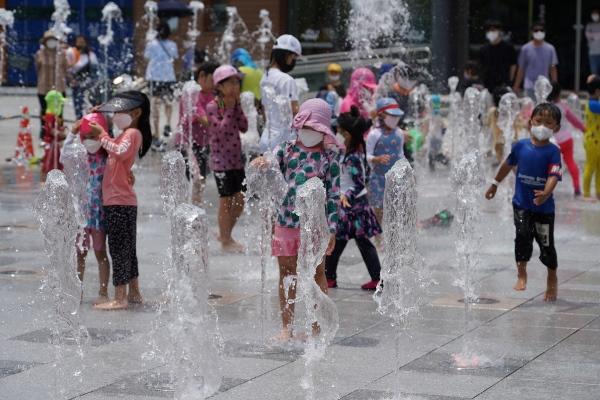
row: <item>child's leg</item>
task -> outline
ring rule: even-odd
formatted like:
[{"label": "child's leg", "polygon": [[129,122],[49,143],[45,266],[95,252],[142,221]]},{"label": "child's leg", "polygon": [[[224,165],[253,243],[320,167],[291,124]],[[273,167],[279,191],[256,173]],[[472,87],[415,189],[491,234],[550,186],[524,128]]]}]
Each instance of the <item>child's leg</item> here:
[{"label": "child's leg", "polygon": [[590,149],[591,145],[587,145],[585,148],[586,158],[584,167],[583,190],[583,197],[590,197],[591,193],[591,182],[592,176],[594,172],[594,164],[595,158],[592,150]]},{"label": "child's leg", "polygon": [[367,268],[372,281],[380,281],[380,273],[381,267],[379,258],[375,247],[367,237],[361,237],[355,239],[356,243]]},{"label": "child's leg", "polygon": [[347,240],[336,239],[335,246],[331,254],[325,257],[325,269],[326,279],[335,281],[338,278],[336,273],[339,260],[347,244]]},{"label": "child's leg", "polygon": [[536,213],[533,216],[535,227],[534,235],[540,249],[540,261],[548,268],[547,287],[544,297],[544,301],[555,301],[557,296],[557,276],[556,272],[558,263],[557,262],[557,255],[554,243],[554,213],[550,214],[540,214]]},{"label": "child's leg", "polygon": [[595,162],[594,168],[595,180],[595,184],[596,196],[599,200],[600,198],[600,147],[596,152],[594,160]]},{"label": "child's leg", "polygon": [[94,304],[100,304],[104,302],[108,301],[108,284],[110,273],[110,265],[107,254],[106,250],[95,251],[95,256],[98,263],[99,271],[99,286],[98,299],[94,300]]},{"label": "child's leg", "polygon": [[[373,208],[374,213],[379,224],[382,225],[383,223],[383,208]],[[374,239],[377,247],[380,247],[382,244],[382,234],[378,234]]]},{"label": "child's leg", "polygon": [[166,117],[165,125],[170,127],[171,123],[172,111],[172,106],[170,101],[166,100],[164,101],[165,107],[165,119]]},{"label": "child's leg", "polygon": [[557,273],[556,269],[547,268],[547,288],[544,297],[544,301],[549,302],[556,301],[557,297],[558,284]]},{"label": "child's leg", "polygon": [[503,162],[504,160],[504,143],[496,143],[494,147],[495,151],[496,159],[499,164]]},{"label": "child's leg", "polygon": [[513,286],[514,290],[521,291],[526,289],[527,279],[526,269],[528,260],[529,261],[533,251],[533,245],[534,227],[530,212],[527,210],[519,209],[514,206],[514,221],[516,234],[515,237],[515,257],[517,265],[518,275],[517,283]]},{"label": "child's leg", "polygon": [[86,265],[85,260],[87,255],[87,251],[83,251],[79,249],[78,245],[77,247],[77,271],[78,277],[81,282],[83,282],[84,277],[85,265]]},{"label": "child's leg", "polygon": [[574,159],[574,154],[573,147],[574,143],[573,138],[567,141],[560,144],[560,149],[563,156],[564,160],[572,179],[574,190],[576,194],[580,193],[579,172],[578,166]]},{"label": "child's leg", "polygon": [[[282,331],[281,336],[287,335],[287,338],[291,337],[291,330],[294,317],[296,290],[296,276],[297,256],[278,256],[279,272],[279,298],[282,322]],[[290,284],[289,279],[293,279],[293,283]],[[285,287],[285,283],[288,283],[290,287]]]},{"label": "child's leg", "polygon": [[159,138],[160,136],[159,132],[160,132],[159,128],[160,114],[160,106],[162,102],[159,97],[153,95],[151,105],[152,103],[152,112],[153,134],[154,138]]}]

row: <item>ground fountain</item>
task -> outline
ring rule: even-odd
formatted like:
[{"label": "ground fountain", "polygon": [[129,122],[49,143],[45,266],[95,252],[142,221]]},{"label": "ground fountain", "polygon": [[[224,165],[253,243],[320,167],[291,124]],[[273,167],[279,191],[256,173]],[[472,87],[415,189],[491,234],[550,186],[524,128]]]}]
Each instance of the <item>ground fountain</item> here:
[{"label": "ground fountain", "polygon": [[241,17],[238,12],[237,7],[230,6],[226,8],[228,18],[226,26],[216,50],[216,56],[221,64],[226,64],[230,63],[231,54],[234,48],[234,44],[241,42],[239,41],[247,40],[250,36],[247,26]]},{"label": "ground fountain", "polygon": [[82,294],[82,285],[77,275],[76,260],[76,240],[78,232],[78,222],[76,217],[72,194],[64,174],[56,169],[49,172],[44,187],[34,203],[34,212],[40,224],[40,230],[44,238],[45,251],[49,258],[49,264],[46,269],[47,275],[43,281],[42,290],[44,298],[43,304],[51,304],[54,310],[48,313],[48,324],[50,328],[50,341],[54,348],[55,354],[53,363],[55,376],[52,398],[57,399],[65,397],[66,387],[63,382],[81,378],[82,373],[81,364],[73,368],[66,366],[64,360],[67,355],[67,345],[76,345],[78,357],[83,358],[83,349],[89,337],[86,329],[80,325],[79,316],[79,311]]},{"label": "ground fountain", "polygon": [[458,140],[461,134],[461,130],[460,126],[461,122],[461,101],[462,101],[460,92],[457,91],[457,87],[459,82],[459,77],[453,76],[448,79],[448,84],[450,91],[448,98],[449,106],[447,120],[447,128],[444,137],[444,151],[453,161],[457,160],[458,154]]},{"label": "ground fountain", "polygon": [[256,41],[259,47],[259,50],[261,66],[263,69],[267,67],[268,60],[266,51],[268,43],[273,43],[276,39],[272,32],[272,23],[269,11],[265,9],[261,9],[259,13],[259,18],[261,22],[257,28],[257,30],[252,33],[252,36]]},{"label": "ground fountain", "polygon": [[108,70],[109,58],[109,54],[108,50],[110,45],[113,43],[114,39],[113,22],[122,22],[122,14],[118,5],[113,2],[109,2],[102,8],[102,22],[105,23],[105,34],[98,36],[98,41],[103,50],[103,56],[102,71],[105,83],[103,89],[103,101],[107,101],[110,90],[111,81]]},{"label": "ground fountain", "polygon": [[[53,24],[50,29],[59,42],[66,42],[68,34],[73,30],[67,26],[67,20],[71,13],[70,4],[69,6],[68,0],[55,0],[53,2],[55,11],[52,13],[51,18]],[[62,46],[58,46],[56,51],[55,74],[55,82],[58,82],[61,75],[60,66],[63,64],[59,61],[64,55],[62,48]]]},{"label": "ground fountain", "polygon": [[87,189],[89,177],[88,154],[86,148],[81,142],[78,134],[70,133],[69,139],[65,141],[61,153],[60,160],[63,165],[63,170],[69,186],[75,210],[75,214],[79,228],[78,246],[83,239],[83,229],[86,224],[86,210],[88,206],[88,198]]},{"label": "ground fountain", "polygon": [[246,116],[248,123],[248,128],[246,132],[241,135],[242,152],[245,154],[246,162],[249,162],[252,154],[260,154],[259,144],[260,136],[258,130],[258,113],[255,104],[255,98],[252,92],[247,91],[240,94],[240,104],[245,116]]},{"label": "ground fountain", "polygon": [[[192,79],[185,82],[181,91],[181,101],[183,120],[187,125],[186,129],[188,133],[187,138],[187,143],[182,144],[185,148],[185,150],[188,155],[189,181],[190,180],[188,202],[198,206],[201,188],[201,178],[200,168],[194,155],[193,144],[193,129],[194,117],[197,111],[196,108],[197,100],[200,93],[201,87],[195,80]],[[179,127],[181,130],[183,127]]]},{"label": "ground fountain", "polygon": [[[14,22],[14,12],[0,7],[0,66],[4,66],[5,62],[6,55],[5,54],[5,49],[7,45],[7,30],[13,26]],[[0,84],[4,83],[4,67],[0,68]]]},{"label": "ground fountain", "polygon": [[381,282],[376,291],[374,298],[378,305],[377,309],[380,314],[388,316],[393,320],[393,326],[397,329],[396,342],[396,356],[397,364],[394,372],[399,373],[401,365],[400,342],[404,331],[412,316],[418,313],[420,308],[424,303],[428,288],[432,282],[428,269],[417,251],[417,194],[415,173],[407,160],[403,158],[395,163],[391,170],[386,173],[386,184],[384,194],[384,214],[382,227],[386,233],[384,237],[384,252],[382,261]]},{"label": "ground fountain", "polygon": [[147,0],[144,4],[144,8],[145,12],[144,19],[148,25],[148,29],[145,38],[146,42],[149,42],[155,39],[157,34],[156,27],[156,23],[158,10],[158,6],[156,1],[151,0]]},{"label": "ground fountain", "polygon": [[297,292],[296,303],[301,302],[305,307],[306,318],[304,327],[307,338],[303,355],[305,367],[305,374],[302,381],[302,386],[305,391],[305,399],[312,400],[316,398],[314,379],[314,370],[318,361],[322,359],[328,346],[334,338],[339,326],[339,318],[337,308],[333,300],[324,293],[315,281],[316,268],[324,258],[330,237],[324,205],[326,201],[326,193],[322,181],[315,176],[298,188],[296,202],[296,212],[300,218],[300,226],[301,232],[297,266]]},{"label": "ground fountain", "polygon": [[547,96],[551,93],[552,89],[552,85],[546,76],[540,75],[536,80],[534,84],[534,92],[536,104],[539,104],[547,101]]},{"label": "ground fountain", "polygon": [[267,162],[264,167],[258,167],[253,164],[249,164],[246,177],[247,190],[246,195],[246,203],[256,200],[261,224],[259,244],[260,254],[260,263],[261,267],[260,276],[261,281],[260,288],[261,299],[260,302],[260,327],[261,339],[265,341],[265,322],[267,318],[267,293],[266,288],[267,274],[267,270],[271,262],[271,242],[274,219],[277,210],[280,206],[287,192],[288,187],[276,161],[273,157],[271,153],[266,153],[265,157]]},{"label": "ground fountain", "polygon": [[[202,33],[198,30],[198,18],[200,14],[204,11],[204,3],[200,1],[193,0],[188,4],[188,8],[192,11],[192,17],[189,23],[187,33],[187,39],[184,43],[184,47],[186,48],[186,51],[191,51],[193,55],[194,53],[198,39]],[[193,70],[191,76],[190,74],[190,79],[194,79],[194,75]]]},{"label": "ground fountain", "polygon": [[[503,133],[504,141],[504,158],[508,157],[511,151],[512,145],[515,139],[515,133],[514,124],[520,112],[520,105],[517,97],[514,93],[510,92],[503,95],[500,100],[498,108],[498,115],[497,124]],[[504,186],[506,193],[506,201],[503,202],[503,219],[508,220],[512,220],[512,198],[514,183],[514,175],[510,173],[505,180]]]}]

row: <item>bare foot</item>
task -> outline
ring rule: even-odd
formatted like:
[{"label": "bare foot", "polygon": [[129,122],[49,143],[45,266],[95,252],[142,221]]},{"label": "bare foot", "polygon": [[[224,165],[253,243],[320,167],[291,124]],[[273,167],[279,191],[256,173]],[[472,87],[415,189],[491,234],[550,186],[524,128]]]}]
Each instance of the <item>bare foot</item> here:
[{"label": "bare foot", "polygon": [[519,276],[516,283],[513,288],[516,291],[522,291],[526,290],[527,281],[527,277],[526,275],[524,276]]},{"label": "bare foot", "polygon": [[271,337],[270,341],[273,342],[278,343],[282,343],[289,342],[292,338],[292,333],[290,329],[285,329],[285,328],[280,331],[280,333],[272,337]]},{"label": "bare foot", "polygon": [[143,303],[143,299],[140,293],[135,294],[129,293],[128,296],[128,302],[130,303],[137,304],[141,304]]},{"label": "bare foot", "polygon": [[110,300],[108,296],[109,295],[99,295],[97,298],[92,301],[92,303],[94,306],[105,303],[109,302]]},{"label": "bare foot", "polygon": [[97,310],[109,311],[120,310],[125,310],[128,308],[128,304],[127,300],[123,300],[121,301],[117,300],[113,300],[108,302],[96,305],[93,308]]},{"label": "bare foot", "polygon": [[243,253],[245,250],[244,246],[234,240],[230,240],[232,241],[222,241],[221,244],[222,250],[229,253]]},{"label": "bare foot", "polygon": [[558,284],[557,279],[556,273],[549,273],[547,279],[547,287],[546,291],[544,295],[544,301],[547,302],[552,302],[556,301],[557,297]]}]

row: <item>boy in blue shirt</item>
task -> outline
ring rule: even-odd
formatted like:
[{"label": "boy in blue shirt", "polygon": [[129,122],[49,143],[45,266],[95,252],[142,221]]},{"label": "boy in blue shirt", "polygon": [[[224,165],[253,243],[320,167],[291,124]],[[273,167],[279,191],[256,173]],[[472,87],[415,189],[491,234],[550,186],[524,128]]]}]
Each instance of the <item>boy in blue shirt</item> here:
[{"label": "boy in blue shirt", "polygon": [[518,272],[518,279],[514,289],[520,291],[526,289],[527,279],[526,266],[532,255],[534,238],[540,249],[540,260],[547,268],[547,287],[543,301],[555,301],[557,296],[557,256],[554,244],[554,226],[555,208],[552,193],[561,177],[561,158],[560,149],[550,142],[550,137],[560,129],[561,111],[557,106],[551,103],[542,103],[533,110],[529,125],[531,138],[521,140],[513,144],[511,153],[501,166],[494,180],[485,195],[488,200],[494,197],[499,184],[516,166],[516,180],[513,200],[514,222],[516,230],[515,247],[515,255]]}]

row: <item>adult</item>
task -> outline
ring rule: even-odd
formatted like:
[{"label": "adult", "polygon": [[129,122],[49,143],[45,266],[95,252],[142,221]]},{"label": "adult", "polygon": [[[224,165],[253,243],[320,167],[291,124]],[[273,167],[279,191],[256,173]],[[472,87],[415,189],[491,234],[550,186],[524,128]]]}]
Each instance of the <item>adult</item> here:
[{"label": "adult", "polygon": [[591,13],[591,21],[586,24],[585,34],[588,42],[588,50],[589,58],[590,70],[592,74],[600,74],[600,10],[594,9]]},{"label": "adult", "polygon": [[39,50],[35,53],[35,62],[37,77],[37,91],[40,108],[40,139],[44,136],[43,125],[43,116],[45,115],[47,106],[45,99],[46,94],[51,90],[57,90],[65,95],[65,77],[67,69],[67,61],[63,50],[57,37],[52,31],[47,30],[40,41],[41,45]]},{"label": "adult", "polygon": [[256,99],[260,101],[261,99],[260,85],[263,75],[262,71],[258,67],[247,50],[243,48],[238,48],[233,51],[231,57],[232,65],[236,67],[243,75],[240,91],[243,92],[249,91],[253,93]]},{"label": "adult", "polygon": [[346,95],[343,100],[340,107],[340,113],[350,112],[352,106],[356,106],[359,110],[362,117],[365,118],[370,118],[370,113],[374,110],[373,101],[373,94],[377,86],[375,75],[370,69],[362,67],[354,70],[351,76],[349,88]]},{"label": "adult", "polygon": [[534,86],[535,82],[539,76],[543,76],[547,78],[551,81],[558,81],[558,74],[557,70],[558,60],[554,46],[545,41],[545,28],[544,24],[540,22],[535,22],[532,27],[532,35],[533,39],[521,48],[518,59],[518,68],[513,88],[514,93],[519,93],[521,84],[524,80],[524,88],[528,96],[535,100],[534,91]]},{"label": "adult", "polygon": [[172,32],[167,23],[161,22],[157,28],[157,37],[149,42],[145,47],[144,56],[148,61],[145,77],[149,83],[152,100],[153,133],[153,137],[152,149],[156,151],[164,151],[164,145],[160,137],[159,123],[160,121],[160,104],[164,105],[166,119],[163,132],[164,136],[169,136],[171,132],[170,124],[172,113],[173,91],[176,79],[175,75],[174,62],[178,57],[178,51],[176,43],[168,38]]},{"label": "adult", "polygon": [[75,46],[68,49],[66,53],[67,61],[69,66],[68,70],[69,76],[69,85],[72,91],[73,100],[75,115],[78,120],[82,118],[84,113],[85,94],[92,85],[98,69],[98,60],[95,53],[89,47],[86,38],[82,35],[78,35],[75,40]]},{"label": "adult", "polygon": [[514,79],[517,67],[517,53],[513,46],[503,39],[503,33],[502,24],[498,21],[494,21],[490,20],[485,23],[487,43],[480,48],[479,59],[483,83],[486,89],[492,94],[497,87],[504,86],[510,86]]},{"label": "adult", "polygon": [[260,140],[260,147],[262,152],[271,151],[280,144],[287,141],[295,140],[295,136],[292,132],[291,126],[292,118],[299,111],[299,100],[298,89],[295,81],[288,73],[292,71],[299,56],[301,56],[302,50],[300,43],[297,38],[287,33],[278,37],[272,49],[269,67],[263,77],[260,84],[262,99],[261,99],[266,119],[266,125]]}]

